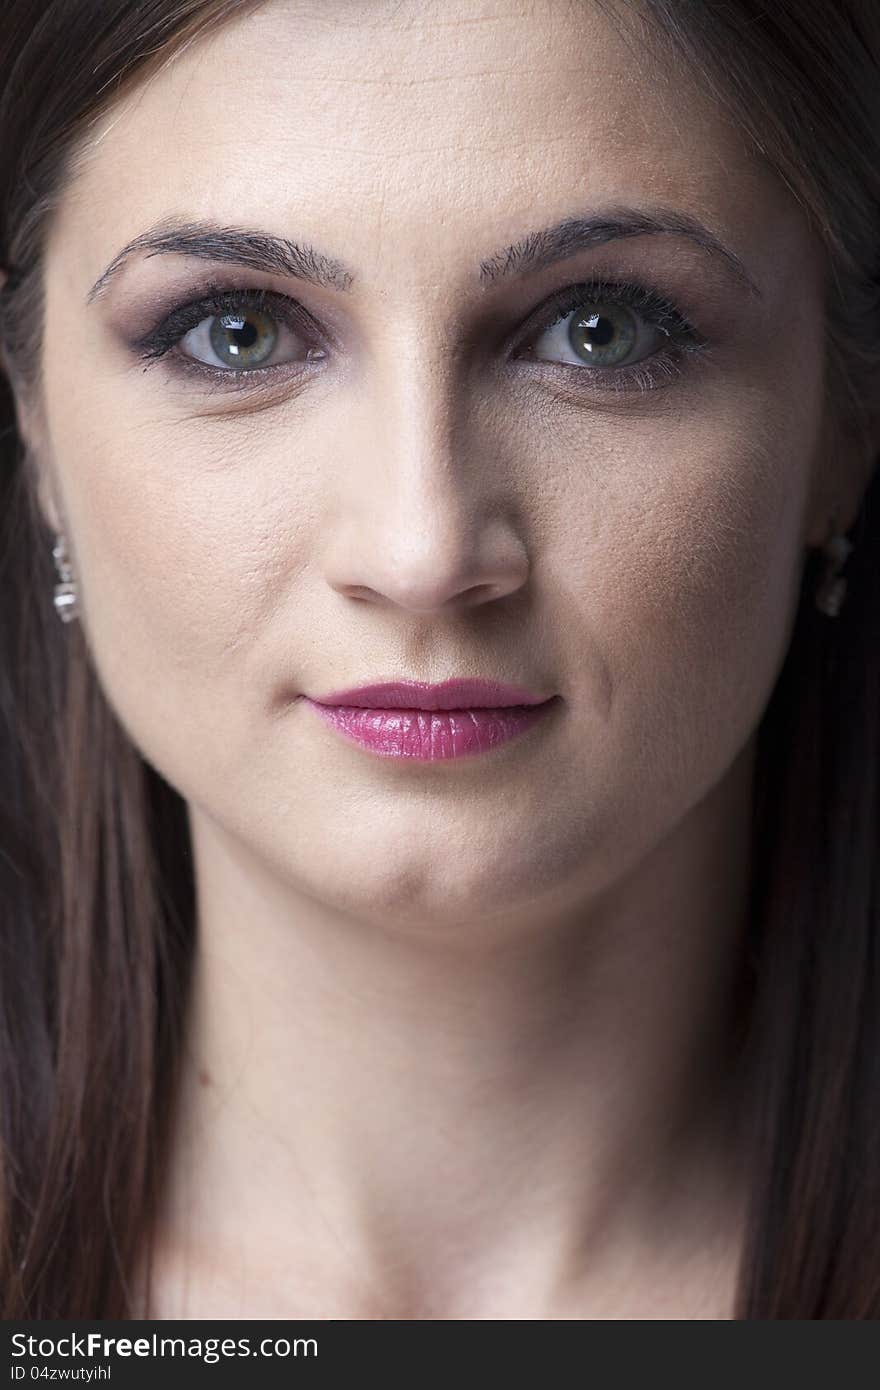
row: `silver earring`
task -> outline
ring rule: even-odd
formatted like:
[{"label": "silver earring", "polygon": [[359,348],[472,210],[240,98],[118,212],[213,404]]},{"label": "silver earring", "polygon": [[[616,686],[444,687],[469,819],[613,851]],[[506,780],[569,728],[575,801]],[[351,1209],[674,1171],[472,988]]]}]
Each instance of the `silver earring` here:
[{"label": "silver earring", "polygon": [[847,580],[841,576],[840,572],[854,548],[853,543],[843,534],[838,533],[832,535],[823,548],[823,552],[826,557],[826,567],[816,591],[815,600],[817,609],[828,617],[838,616],[846,594]]},{"label": "silver earring", "polygon": [[58,532],[52,553],[60,579],[54,589],[54,604],[59,617],[63,622],[68,623],[79,617],[77,588],[67,550],[65,536]]}]

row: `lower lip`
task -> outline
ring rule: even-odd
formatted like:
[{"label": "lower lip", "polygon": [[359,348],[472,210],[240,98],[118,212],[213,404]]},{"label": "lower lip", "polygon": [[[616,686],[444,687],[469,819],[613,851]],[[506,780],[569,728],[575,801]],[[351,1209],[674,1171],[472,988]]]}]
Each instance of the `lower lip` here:
[{"label": "lower lip", "polygon": [[382,709],[347,706],[323,705],[302,697],[321,718],[350,740],[383,757],[430,762],[470,756],[486,752],[515,738],[543,719],[558,702],[556,697],[537,706],[520,706],[491,709],[432,711],[416,709]]}]

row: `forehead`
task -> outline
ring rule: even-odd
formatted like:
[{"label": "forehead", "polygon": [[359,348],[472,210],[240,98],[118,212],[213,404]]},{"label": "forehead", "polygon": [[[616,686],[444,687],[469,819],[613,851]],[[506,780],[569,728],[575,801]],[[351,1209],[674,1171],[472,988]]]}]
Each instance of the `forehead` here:
[{"label": "forehead", "polygon": [[387,4],[369,0],[334,0],[334,7],[277,0],[239,16],[182,51],[156,74],[131,89],[90,131],[58,219],[69,250],[90,284],[121,245],[164,216],[174,215],[300,232],[317,246],[355,262],[366,281],[389,272],[428,278],[531,227],[609,203],[672,204],[747,246],[764,209],[764,246],[754,249],[771,255],[792,221],[786,193],[686,72],[667,73],[634,33],[625,36],[592,0],[535,0],[487,5],[440,0]]}]

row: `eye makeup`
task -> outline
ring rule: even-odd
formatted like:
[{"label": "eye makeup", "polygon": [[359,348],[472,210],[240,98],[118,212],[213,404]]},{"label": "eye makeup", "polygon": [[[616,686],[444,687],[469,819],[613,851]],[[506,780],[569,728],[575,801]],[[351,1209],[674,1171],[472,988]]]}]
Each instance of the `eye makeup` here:
[{"label": "eye makeup", "polygon": [[[544,376],[564,374],[566,384],[589,394],[654,389],[668,383],[685,370],[688,361],[709,346],[705,337],[671,301],[647,285],[599,276],[561,287],[546,299],[509,338],[501,350],[526,369]],[[300,302],[278,291],[252,287],[237,288],[210,281],[198,297],[176,305],[128,344],[131,350],[148,368],[160,362],[171,375],[207,390],[247,390],[270,382],[303,377],[324,369],[329,347],[335,340]],[[600,366],[559,361],[534,355],[534,340],[578,309],[600,311],[603,305],[623,308],[661,335],[661,348],[631,364]],[[211,318],[228,316],[240,319],[250,311],[257,312],[292,330],[302,344],[302,356],[265,366],[240,368],[209,364],[180,349],[180,345],[190,331]]]},{"label": "eye makeup", "polygon": [[[206,385],[213,379],[228,377],[265,381],[269,376],[299,374],[320,357],[326,356],[325,340],[316,321],[300,302],[280,292],[256,287],[230,288],[211,282],[198,297],[174,307],[160,321],[137,337],[129,346],[149,366],[167,358],[169,370],[178,375],[201,378]],[[188,333],[207,319],[225,316],[241,316],[242,311],[258,313],[286,326],[299,337],[303,346],[303,359],[277,363],[270,366],[240,369],[211,365],[176,349]]]},{"label": "eye makeup", "polygon": [[[670,300],[643,284],[600,277],[560,288],[531,315],[515,338],[515,345],[525,343],[518,355],[520,360],[531,362],[537,367],[566,372],[573,384],[586,390],[615,391],[654,389],[678,375],[685,369],[687,357],[699,354],[708,347],[708,341],[688,318]],[[588,364],[563,363],[533,356],[535,338],[579,309],[599,310],[604,306],[622,306],[659,332],[665,340],[660,349],[633,363],[610,367],[595,367]]]}]

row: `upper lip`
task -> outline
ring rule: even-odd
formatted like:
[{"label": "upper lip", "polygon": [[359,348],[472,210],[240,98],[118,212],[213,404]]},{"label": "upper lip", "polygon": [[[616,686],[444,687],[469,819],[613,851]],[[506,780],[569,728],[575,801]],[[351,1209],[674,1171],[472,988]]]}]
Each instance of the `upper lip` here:
[{"label": "upper lip", "polygon": [[307,697],[323,705],[344,705],[374,708],[405,708],[431,710],[443,710],[506,707],[542,704],[552,697],[536,694],[523,687],[479,679],[450,679],[437,685],[416,681],[385,682],[335,691],[325,695]]}]

